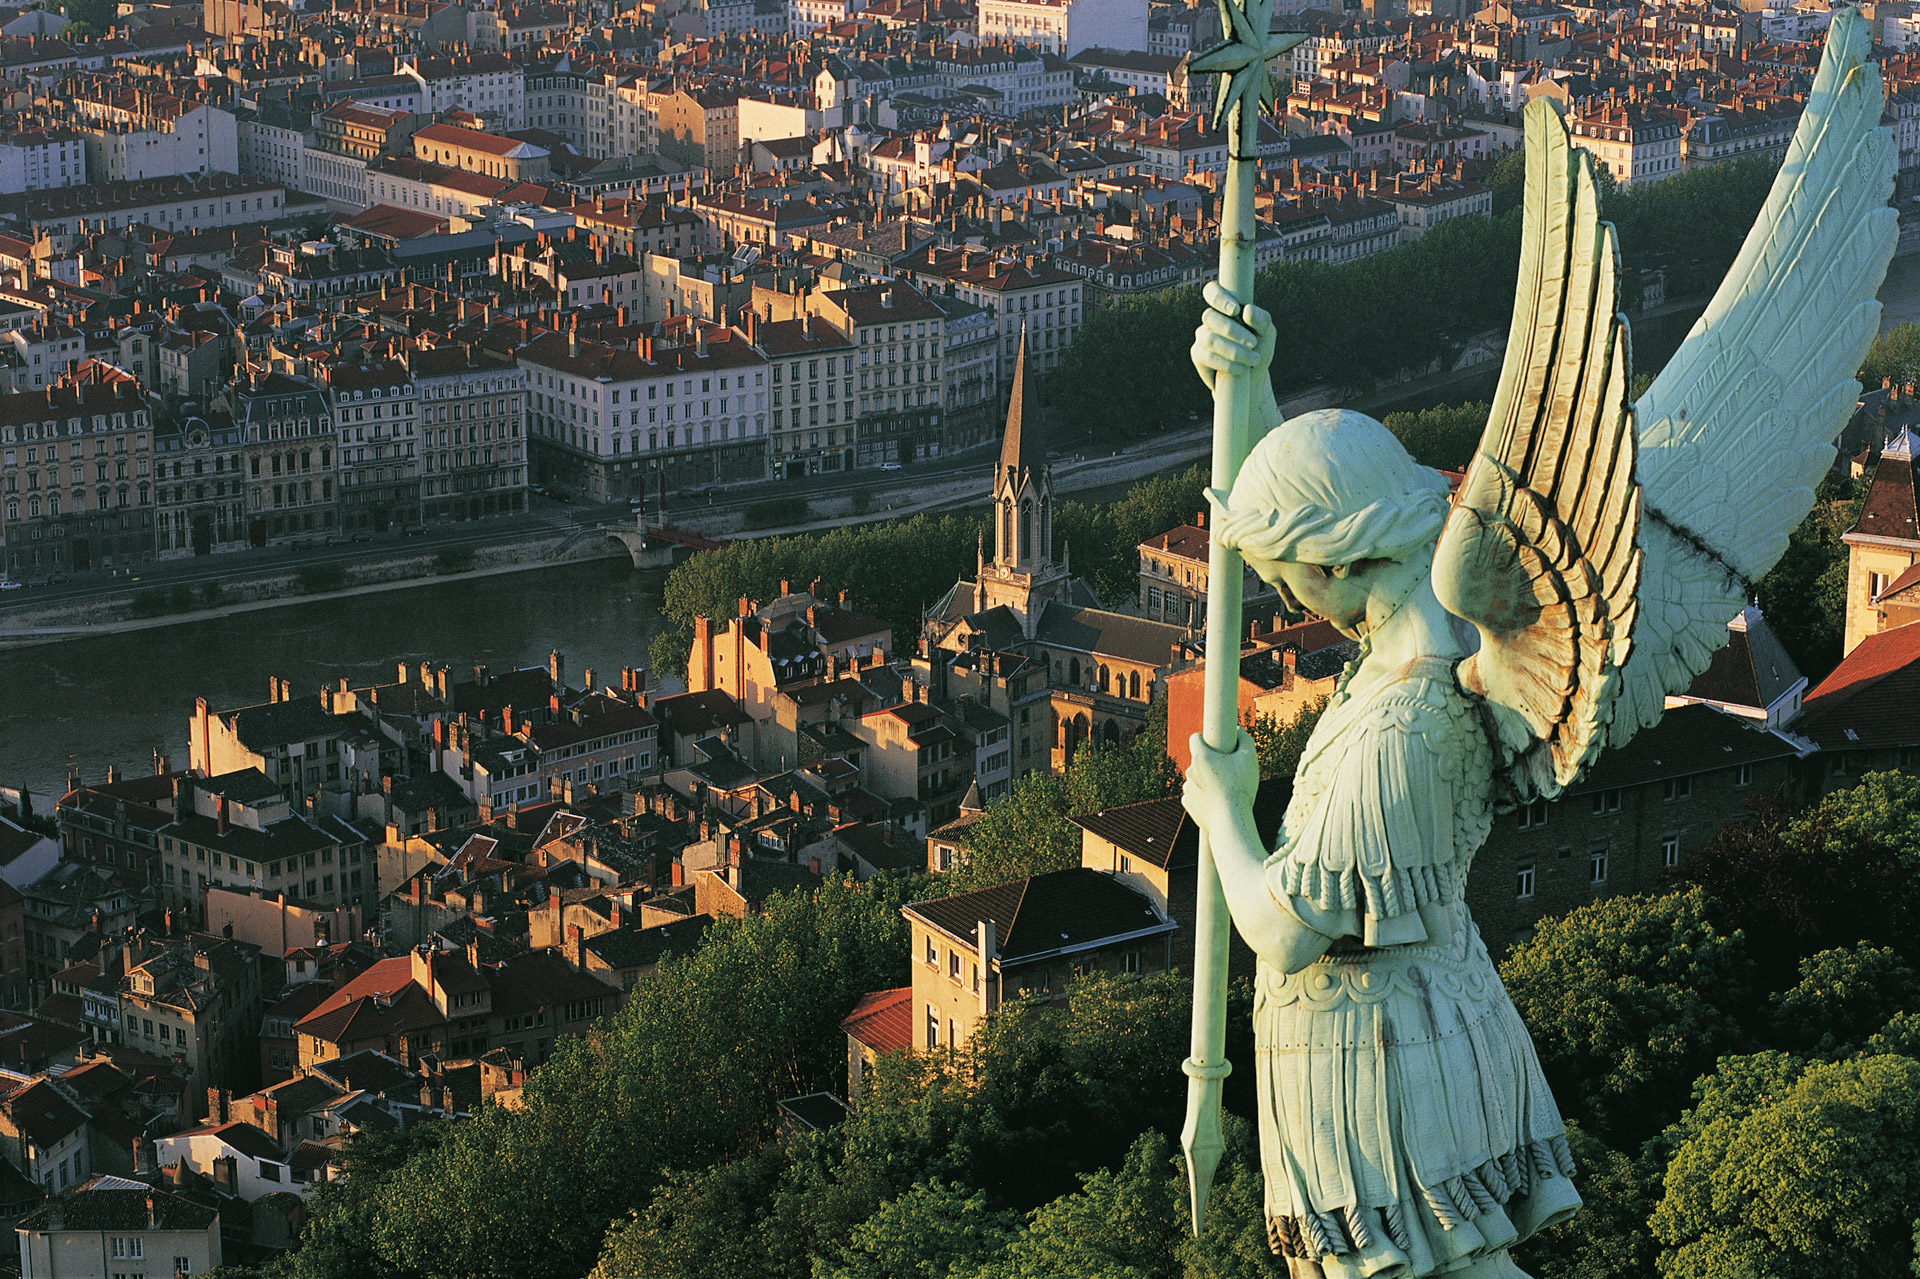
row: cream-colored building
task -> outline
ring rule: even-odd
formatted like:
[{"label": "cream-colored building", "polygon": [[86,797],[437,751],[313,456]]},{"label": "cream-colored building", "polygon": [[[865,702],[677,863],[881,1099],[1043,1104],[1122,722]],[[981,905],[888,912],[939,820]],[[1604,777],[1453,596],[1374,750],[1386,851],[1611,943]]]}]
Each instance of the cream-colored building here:
[{"label": "cream-colored building", "polygon": [[1903,427],[1883,450],[1858,519],[1843,539],[1849,550],[1843,653],[1851,653],[1866,636],[1920,619],[1920,552],[1920,511],[1915,506],[1914,457],[1920,443],[1912,431]]},{"label": "cream-colored building", "polygon": [[1174,923],[1146,895],[1110,874],[1073,867],[902,908],[911,930],[912,1042],[920,1050],[963,1049],[982,1020],[1011,998],[1060,998],[1074,979],[1096,970],[1123,973],[1159,973],[1169,969]]},{"label": "cream-colored building", "polygon": [[218,1210],[120,1176],[102,1176],[66,1199],[52,1201],[21,1219],[16,1229],[19,1241],[21,1279],[110,1279],[127,1276],[201,1275],[223,1264]]},{"label": "cream-colored building", "polygon": [[1591,152],[1597,164],[1609,170],[1620,187],[1659,181],[1680,172],[1685,165],[1683,130],[1674,112],[1643,107],[1637,104],[1608,102],[1567,121],[1575,144]]}]

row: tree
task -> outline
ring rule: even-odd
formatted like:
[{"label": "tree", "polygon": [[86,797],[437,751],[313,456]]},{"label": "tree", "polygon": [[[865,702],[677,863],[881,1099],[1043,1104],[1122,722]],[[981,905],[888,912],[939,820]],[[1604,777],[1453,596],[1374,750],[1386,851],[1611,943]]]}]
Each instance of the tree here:
[{"label": "tree", "polygon": [[1862,1049],[1871,1035],[1886,1028],[1890,1017],[1902,1011],[1920,1009],[1920,976],[1891,949],[1862,945],[1823,950],[1801,962],[1799,984],[1772,997],[1772,1045],[1803,1055],[1827,1058],[1850,1056]]},{"label": "tree", "polygon": [[1748,1275],[1779,1279],[1824,1279],[1837,1273],[1877,1279],[1910,1276],[1914,1253],[1914,1223],[1920,1216],[1920,1063],[1902,1056],[1887,1055],[1811,1065],[1788,1084],[1745,1099],[1748,1105],[1724,1104],[1704,1123],[1696,1123],[1667,1166],[1663,1195],[1650,1222],[1664,1249],[1658,1260],[1662,1279],[1712,1279]]},{"label": "tree", "polygon": [[[814,895],[780,894],[748,920],[719,920],[692,955],[668,961],[590,1036],[559,1039],[552,1058],[530,1074],[519,1110],[485,1107],[476,1118],[450,1127],[435,1148],[419,1151],[355,1202],[372,1206],[358,1217],[318,1216],[308,1231],[329,1240],[350,1227],[372,1263],[333,1269],[324,1254],[289,1279],[370,1273],[570,1279],[592,1268],[608,1224],[643,1206],[667,1169],[709,1166],[751,1155],[772,1135],[778,1098],[835,1087],[843,1061],[839,1021],[863,992],[902,984],[908,939],[898,910],[920,881],[886,876],[860,885],[831,880]],[[290,1264],[305,1266],[309,1250],[303,1247]]]},{"label": "tree", "polygon": [[1576,1123],[1568,1123],[1568,1139],[1578,1171],[1577,1184],[1584,1204],[1573,1219],[1550,1228],[1526,1242],[1517,1259],[1533,1279],[1642,1279],[1653,1272],[1656,1248],[1646,1222],[1660,1191],[1660,1167],[1638,1161],[1596,1139]]},{"label": "tree", "polygon": [[344,1176],[319,1184],[307,1201],[309,1216],[297,1248],[276,1258],[264,1271],[271,1279],[346,1279],[350,1276],[366,1276],[370,1279],[395,1279],[406,1272],[378,1254],[371,1236],[381,1191],[410,1159],[429,1157],[451,1130],[445,1122],[431,1121],[397,1130],[364,1129],[349,1137],[343,1149]]},{"label": "tree", "polygon": [[1274,716],[1260,715],[1251,717],[1246,726],[1255,744],[1262,778],[1293,777],[1309,740],[1327,705],[1327,699],[1322,696],[1303,706],[1294,717],[1284,725],[1277,722]]},{"label": "tree", "polygon": [[673,1171],[664,1176],[648,1204],[609,1226],[591,1279],[806,1279],[804,1257],[796,1267],[790,1250],[772,1246],[761,1226],[761,1217],[777,1190],[785,1164],[780,1146],[770,1145],[745,1157],[706,1169]]},{"label": "tree", "polygon": [[1526,148],[1516,146],[1496,162],[1491,177],[1493,215],[1497,217],[1520,205],[1524,194],[1526,170]]},{"label": "tree", "polygon": [[1012,1238],[1016,1219],[1012,1213],[989,1208],[984,1192],[968,1193],[960,1184],[937,1180],[915,1183],[906,1194],[888,1202],[853,1230],[845,1260],[833,1267],[815,1261],[815,1279],[942,1279],[951,1274],[971,1273],[1003,1252]]},{"label": "tree", "polygon": [[1705,893],[1695,890],[1658,897],[1624,896],[1604,899],[1542,923],[1531,940],[1517,945],[1500,966],[1500,975],[1539,1049],[1542,1068],[1567,1114],[1617,1145],[1642,1139],[1682,1107],[1692,1080],[1742,1041],[1737,1015],[1750,1000],[1750,975],[1741,936],[1719,933],[1709,921]]},{"label": "tree", "polygon": [[1860,380],[1867,389],[1878,388],[1888,379],[1902,385],[1920,381],[1920,326],[1912,322],[1904,322],[1874,340],[1863,363]]},{"label": "tree", "polygon": [[1846,598],[1847,548],[1841,539],[1857,520],[1865,486],[1829,477],[1821,482],[1812,510],[1790,536],[1785,554],[1757,587],[1757,600],[1777,637],[1812,681],[1822,679],[1840,660]]},{"label": "tree", "polygon": [[733,541],[721,548],[697,553],[670,570],[663,586],[661,612],[666,624],[650,644],[650,660],[657,672],[684,675],[695,616],[706,616],[722,623],[736,615],[740,600],[772,600],[783,580],[802,591],[818,580],[822,593],[830,598],[846,591],[850,607],[872,613],[890,625],[897,639],[917,635],[922,611],[953,583],[971,575],[985,524],[976,517],[918,515],[909,519],[835,529],[825,533]]},{"label": "tree", "polygon": [[1415,412],[1388,413],[1382,422],[1400,441],[1418,463],[1440,469],[1460,471],[1465,469],[1477,448],[1486,426],[1490,407],[1486,401],[1461,403],[1458,407],[1441,405]]},{"label": "tree", "polygon": [[1164,700],[1150,714],[1149,730],[1122,744],[1083,744],[1062,776],[1033,772],[1016,779],[1006,794],[990,802],[984,815],[965,829],[967,856],[950,877],[955,891],[971,891],[1011,879],[1079,865],[1081,832],[1069,819],[1074,815],[1171,794],[1178,778],[1164,750]]},{"label": "tree", "polygon": [[1857,787],[1832,793],[1800,814],[1764,805],[1749,820],[1723,829],[1677,870],[1676,879],[1705,888],[1714,922],[1723,931],[1739,930],[1747,937],[1763,989],[1783,989],[1797,981],[1799,961],[1819,951],[1858,942],[1908,948],[1920,902],[1920,841],[1915,819],[1920,812],[1920,784],[1897,774],[1870,775]]},{"label": "tree", "polygon": [[1101,1170],[1082,1176],[1082,1189],[1036,1209],[1002,1256],[985,1264],[972,1279],[1055,1279],[1061,1275],[1081,1279],[1180,1279],[1184,1272],[1180,1257],[1186,1236],[1184,1166],[1164,1134],[1150,1129],[1134,1141],[1119,1171]]}]

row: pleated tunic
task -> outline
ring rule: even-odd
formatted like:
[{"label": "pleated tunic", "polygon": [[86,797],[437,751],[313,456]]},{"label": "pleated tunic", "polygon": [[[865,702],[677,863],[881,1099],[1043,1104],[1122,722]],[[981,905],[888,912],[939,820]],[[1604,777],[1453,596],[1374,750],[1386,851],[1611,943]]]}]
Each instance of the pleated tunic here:
[{"label": "pleated tunic", "polygon": [[1265,882],[1277,906],[1338,941],[1324,957],[1291,976],[1260,963],[1255,1006],[1256,1073],[1269,1240],[1297,1279],[1395,1278],[1445,1273],[1508,1248],[1578,1209],[1564,1126],[1530,1043],[1463,902],[1469,862],[1491,829],[1493,755],[1478,713],[1444,661],[1423,657],[1358,697],[1339,691],[1307,744],[1277,850],[1266,862]]}]

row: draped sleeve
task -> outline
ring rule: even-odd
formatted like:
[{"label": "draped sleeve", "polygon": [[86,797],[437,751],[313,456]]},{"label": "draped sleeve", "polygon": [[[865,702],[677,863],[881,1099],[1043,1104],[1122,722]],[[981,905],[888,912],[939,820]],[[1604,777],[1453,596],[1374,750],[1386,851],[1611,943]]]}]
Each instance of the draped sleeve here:
[{"label": "draped sleeve", "polygon": [[1285,840],[1266,863],[1266,883],[1277,904],[1309,927],[1330,937],[1354,937],[1368,947],[1443,940],[1433,930],[1445,928],[1446,913],[1436,908],[1463,896],[1466,864],[1478,842],[1464,845],[1459,816],[1477,779],[1471,775],[1485,740],[1466,708],[1421,680],[1396,688],[1347,721],[1317,763],[1315,783],[1298,795],[1288,814]]}]

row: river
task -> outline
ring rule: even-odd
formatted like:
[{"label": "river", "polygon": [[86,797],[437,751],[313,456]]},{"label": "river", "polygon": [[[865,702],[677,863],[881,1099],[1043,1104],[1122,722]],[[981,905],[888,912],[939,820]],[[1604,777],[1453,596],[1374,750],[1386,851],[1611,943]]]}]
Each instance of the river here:
[{"label": "river", "polygon": [[268,676],[285,677],[302,696],[344,676],[357,686],[394,680],[397,661],[447,663],[459,679],[478,663],[499,671],[544,662],[550,649],[563,651],[568,679],[577,685],[583,668],[594,667],[597,681],[617,683],[621,665],[646,666],[648,643],[659,627],[660,572],[636,572],[623,557],[246,613],[208,624],[186,624],[0,653],[0,785],[29,787],[39,795],[58,794],[72,765],[88,780],[100,780],[111,763],[131,773],[148,769],[156,749],[185,766],[189,716],[199,695],[221,709],[267,701]]},{"label": "river", "polygon": [[[398,660],[445,662],[460,674],[482,662],[498,670],[542,662],[553,647],[564,652],[571,681],[589,665],[610,681],[624,664],[645,665],[647,644],[659,626],[660,573],[636,573],[624,559],[611,559],[244,614],[208,625],[182,625],[0,653],[0,785],[57,793],[72,765],[90,780],[102,778],[109,763],[130,771],[147,769],[156,749],[185,764],[188,717],[199,695],[221,709],[264,701],[269,676],[287,677],[302,695],[345,676],[357,686],[391,680]],[[1895,259],[1883,289],[1884,327],[1920,318],[1920,255]],[[1640,334],[1664,356],[1685,332],[1677,322],[1671,335]],[[1449,391],[1450,402],[1486,392],[1470,386]]]}]

